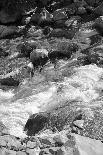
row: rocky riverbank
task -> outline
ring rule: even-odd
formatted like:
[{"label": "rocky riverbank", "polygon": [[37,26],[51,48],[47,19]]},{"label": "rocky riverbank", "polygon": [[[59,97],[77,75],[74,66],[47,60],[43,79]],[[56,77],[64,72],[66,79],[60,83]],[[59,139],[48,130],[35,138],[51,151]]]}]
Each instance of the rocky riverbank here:
[{"label": "rocky riverbank", "polygon": [[[103,2],[100,0],[82,0],[84,1],[76,0],[57,0],[51,1],[49,0],[45,1],[41,0],[37,1],[20,1],[4,0],[0,5],[0,67],[0,155],[47,155],[45,154],[52,155],[103,155],[103,108],[103,98],[102,100],[103,92],[103,35]],[[32,69],[31,61],[35,67]]]}]

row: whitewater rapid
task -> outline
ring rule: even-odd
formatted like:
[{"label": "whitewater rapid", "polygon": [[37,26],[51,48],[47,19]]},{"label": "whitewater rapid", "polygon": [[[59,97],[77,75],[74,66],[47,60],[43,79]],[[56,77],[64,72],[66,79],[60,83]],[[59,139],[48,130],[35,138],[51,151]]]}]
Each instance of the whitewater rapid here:
[{"label": "whitewater rapid", "polygon": [[64,103],[64,101],[80,101],[87,109],[91,107],[92,106],[99,106],[103,104],[101,99],[99,102],[99,98],[103,95],[100,93],[103,88],[103,69],[94,64],[90,64],[92,65],[88,65],[79,67],[75,67],[72,72],[74,73],[68,77],[64,77],[63,81],[58,82],[54,82],[52,81],[46,82],[44,77],[42,76],[39,77],[43,80],[37,84],[35,84],[35,79],[32,79],[30,87],[26,82],[25,82],[21,89],[21,86],[20,89],[17,94],[16,92],[12,90],[6,91],[0,90],[0,121],[2,121],[4,125],[8,128],[11,135],[14,135],[18,137],[26,137],[26,135],[23,131],[26,122],[30,115],[43,111],[50,111],[54,109],[60,104]]}]

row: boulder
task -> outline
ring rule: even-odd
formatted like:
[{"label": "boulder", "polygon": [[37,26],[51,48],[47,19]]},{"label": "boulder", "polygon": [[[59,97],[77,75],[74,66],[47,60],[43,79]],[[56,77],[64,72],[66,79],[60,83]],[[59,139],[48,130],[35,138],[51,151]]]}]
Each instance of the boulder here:
[{"label": "boulder", "polygon": [[32,50],[34,51],[30,53],[30,60],[32,63],[34,67],[41,66],[45,65],[48,60],[48,51],[45,49],[34,49],[36,50]]},{"label": "boulder", "polygon": [[9,55],[9,53],[5,51],[1,48],[0,49],[0,57],[5,57]]},{"label": "boulder", "polygon": [[20,17],[21,19],[20,14],[20,13],[15,11],[15,13],[13,13],[7,14],[9,13],[4,10],[1,10],[0,13],[0,22],[3,24],[13,23],[17,21]]},{"label": "boulder", "polygon": [[102,155],[103,153],[103,144],[100,140],[90,139],[89,137],[85,137],[75,134],[73,134],[75,138],[76,144],[77,147],[80,155]]},{"label": "boulder", "polygon": [[0,85],[9,86],[18,86],[19,84],[19,80],[14,79],[11,75],[10,77],[0,79]]},{"label": "boulder", "polygon": [[27,135],[30,136],[35,135],[36,134],[44,128],[48,120],[48,114],[40,113],[38,114],[34,114],[31,116],[30,117],[27,121],[25,125],[24,131],[26,131]]},{"label": "boulder", "polygon": [[94,29],[95,27],[97,31],[102,35],[103,35],[103,16],[99,16],[101,17],[98,17],[95,21],[93,25]]},{"label": "boulder", "polygon": [[4,38],[12,36],[16,34],[19,34],[19,28],[15,26],[8,26],[0,25],[0,38]]},{"label": "boulder", "polygon": [[37,24],[41,26],[49,25],[52,21],[52,16],[47,10],[43,8],[40,12],[40,10],[38,11],[34,11],[36,12],[32,15],[31,20],[31,22],[34,22],[32,23]]},{"label": "boulder", "polygon": [[50,60],[59,59],[60,59],[69,58],[67,59],[71,58],[72,54],[76,52],[78,50],[78,46],[77,45],[73,43],[69,43],[68,41],[59,41],[61,42],[57,42],[55,46],[53,47],[51,53],[50,51],[49,56]]},{"label": "boulder", "polygon": [[57,29],[54,29],[50,32],[49,37],[52,37],[63,38],[63,37],[67,39],[72,39],[74,37],[75,33],[75,31],[68,30],[59,28],[55,28]]},{"label": "boulder", "polygon": [[54,25],[58,27],[66,25],[64,24],[65,22],[68,18],[68,17],[64,9],[58,9],[60,10],[55,10],[57,11],[53,12],[53,15]]}]

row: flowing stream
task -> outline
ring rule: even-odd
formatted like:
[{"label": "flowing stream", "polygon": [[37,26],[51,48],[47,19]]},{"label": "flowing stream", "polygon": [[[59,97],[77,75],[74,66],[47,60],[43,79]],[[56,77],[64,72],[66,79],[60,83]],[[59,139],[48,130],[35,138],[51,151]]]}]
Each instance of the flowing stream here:
[{"label": "flowing stream", "polygon": [[[94,64],[90,64],[92,65],[88,65],[79,67],[74,67],[74,68],[71,75],[65,77],[64,76],[62,80],[56,82],[52,81],[46,79],[44,74],[43,73],[35,75],[32,80],[28,82],[28,81],[25,80],[20,87],[19,87],[17,92],[16,92],[12,89],[13,90],[6,91],[0,90],[0,121],[2,121],[4,125],[8,128],[11,135],[14,135],[20,137],[25,137],[26,135],[23,131],[23,129],[27,120],[31,114],[37,113],[40,111],[50,111],[56,107],[60,104],[64,103],[64,101],[70,101],[74,100],[76,101],[80,101],[80,103],[84,105],[85,108],[90,110],[91,106],[100,106],[103,104],[101,99],[103,86],[103,82],[102,78],[103,74],[103,69]],[[93,116],[92,110],[89,115]],[[65,65],[64,63],[64,67],[65,69]],[[79,109],[80,105],[78,105]],[[62,73],[62,68],[61,71]]]}]

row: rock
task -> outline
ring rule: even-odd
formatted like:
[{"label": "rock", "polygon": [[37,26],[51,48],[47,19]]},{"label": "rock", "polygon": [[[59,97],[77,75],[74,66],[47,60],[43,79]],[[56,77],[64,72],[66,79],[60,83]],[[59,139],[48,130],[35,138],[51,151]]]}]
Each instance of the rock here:
[{"label": "rock", "polygon": [[37,39],[41,39],[44,35],[43,34],[43,30],[41,29],[36,29],[35,26],[33,26],[28,30],[27,35],[27,37],[31,37]]},{"label": "rock", "polygon": [[103,35],[103,16],[100,16],[100,17],[96,19],[94,25],[93,23],[93,27],[95,27],[98,32],[102,35]]},{"label": "rock", "polygon": [[6,147],[6,143],[7,144],[5,140],[4,140],[2,136],[0,136],[0,146],[5,147]]},{"label": "rock", "polygon": [[41,144],[40,148],[47,148],[51,146],[54,146],[54,141],[48,137],[44,136],[46,137],[43,137],[39,138],[39,140]]},{"label": "rock", "polygon": [[92,11],[97,15],[102,16],[103,16],[103,3],[102,3],[97,7]]},{"label": "rock", "polygon": [[75,137],[76,145],[78,149],[80,155],[85,155],[83,154],[90,155],[102,155],[103,153],[103,144],[100,140],[90,139],[89,137],[85,137],[75,134],[72,135]]},{"label": "rock", "polygon": [[9,36],[14,35],[19,33],[19,31],[18,27],[14,26],[8,26],[0,25],[0,38],[4,38]]},{"label": "rock", "polygon": [[0,154],[1,155],[8,155],[6,154],[11,155],[17,155],[16,152],[16,151],[5,149],[7,148],[2,148]]},{"label": "rock", "polygon": [[9,53],[5,51],[1,48],[0,49],[0,57],[5,57],[9,55]]},{"label": "rock", "polygon": [[19,80],[14,79],[12,76],[10,77],[0,79],[0,85],[11,86],[18,86],[19,84]]},{"label": "rock", "polygon": [[53,19],[55,23],[54,24],[55,26],[60,27],[66,25],[64,24],[65,22],[68,18],[68,17],[66,13],[63,9],[59,9],[60,10],[56,10],[54,13],[53,11]]},{"label": "rock", "polygon": [[35,49],[36,48],[34,44],[34,47],[29,44],[28,42],[23,42],[25,43],[19,44],[17,48],[20,54],[25,57],[30,57],[30,53],[33,51],[33,47]]},{"label": "rock", "polygon": [[85,0],[86,3],[91,6],[98,6],[100,1],[102,0]]},{"label": "rock", "polygon": [[41,26],[49,25],[52,21],[52,16],[46,9],[42,9],[40,13],[39,12],[35,12],[35,14],[33,14],[31,18],[31,22],[32,22]]},{"label": "rock", "polygon": [[53,29],[50,27],[46,26],[45,28],[44,26],[43,34],[46,35],[50,34],[50,33]]},{"label": "rock", "polygon": [[54,29],[50,32],[49,37],[52,37],[63,38],[63,37],[68,39],[72,39],[74,37],[75,33],[74,31],[71,31],[63,29],[57,28],[59,29]]},{"label": "rock", "polygon": [[44,154],[48,155],[52,155],[49,151],[49,149],[42,149],[39,154],[40,155],[46,155]]},{"label": "rock", "polygon": [[77,120],[72,123],[77,127],[81,129],[83,129],[84,120]]},{"label": "rock", "polygon": [[54,149],[53,147],[49,149],[49,151],[52,155],[56,155],[54,154],[59,155],[65,155],[65,153],[63,149],[61,148],[55,147]]},{"label": "rock", "polygon": [[36,147],[36,142],[34,142],[28,141],[27,144],[27,148],[34,149],[32,148]]},{"label": "rock", "polygon": [[34,49],[36,50],[32,50],[34,51],[30,53],[30,60],[32,63],[34,67],[42,66],[45,65],[48,60],[48,51],[45,49]]},{"label": "rock", "polygon": [[72,54],[75,53],[78,48],[76,44],[70,43],[66,41],[61,41],[57,43],[55,47],[54,45],[54,49],[53,47],[52,52],[49,53],[49,57],[51,61],[56,59],[57,58],[58,59],[69,58],[67,59],[71,58]]},{"label": "rock", "polygon": [[18,151],[17,153],[16,151],[16,155],[27,155],[27,153],[22,151]]},{"label": "rock", "polygon": [[15,10],[15,13],[8,13],[7,11],[3,10],[1,10],[0,13],[0,22],[3,24],[13,23],[17,21],[20,17],[20,12],[16,12]]},{"label": "rock", "polygon": [[27,154],[32,155],[39,155],[40,151],[40,148],[38,147],[33,149],[29,149],[27,148],[26,150]]},{"label": "rock", "polygon": [[27,121],[24,128],[24,132],[25,130],[28,136],[34,135],[40,131],[44,128],[48,120],[48,115],[46,114],[41,113],[39,114],[35,114],[30,117]]},{"label": "rock", "polygon": [[61,138],[63,138],[58,135],[53,138],[53,139],[55,142],[55,147],[59,147],[63,146],[64,143]]},{"label": "rock", "polygon": [[78,16],[74,16],[69,19],[67,21],[66,19],[65,26],[69,28],[70,27],[73,32],[73,29],[77,30],[75,29],[79,30],[77,29],[80,28],[81,24],[81,18]]},{"label": "rock", "polygon": [[84,14],[86,13],[86,9],[83,7],[79,7],[77,13],[77,14],[81,14],[79,15]]}]

